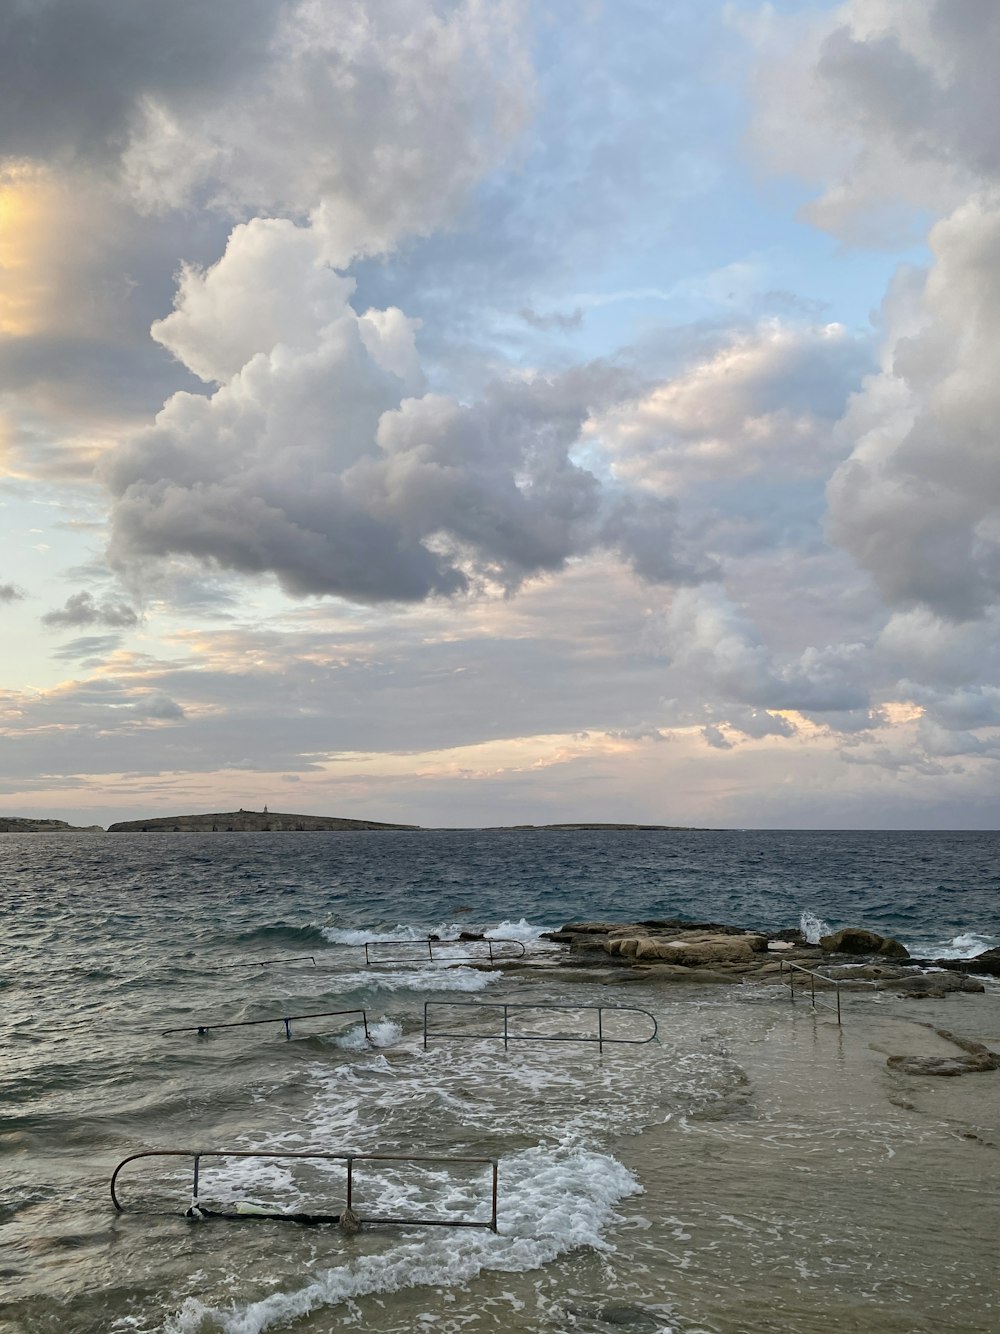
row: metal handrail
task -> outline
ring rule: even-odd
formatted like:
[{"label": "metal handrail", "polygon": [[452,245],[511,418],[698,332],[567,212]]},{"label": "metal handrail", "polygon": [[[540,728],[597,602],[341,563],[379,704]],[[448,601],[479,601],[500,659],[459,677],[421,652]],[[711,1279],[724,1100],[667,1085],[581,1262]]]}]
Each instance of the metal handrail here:
[{"label": "metal handrail", "polygon": [[[789,969],[789,984],[790,1000],[794,1003],[795,998],[794,985],[794,972],[800,972],[809,976],[812,1007],[822,1006],[836,1013],[838,1025],[842,1025],[840,990],[840,981],[798,964],[781,959],[779,963],[779,974]],[[817,999],[815,992],[815,981],[817,977],[829,985],[834,986],[836,997],[836,1004],[832,1005],[821,999]]]},{"label": "metal handrail", "polygon": [[[426,947],[429,960],[434,961],[434,947],[472,945],[487,946],[491,965],[495,961],[493,945],[516,945],[521,953],[505,957],[519,958],[525,954],[524,943],[518,940],[502,938],[485,938],[473,941],[449,940],[406,940],[402,939],[381,941],[371,940],[364,942],[366,965],[387,963],[410,962],[411,956],[391,957],[372,960],[369,952],[370,948],[385,945],[403,945],[422,948]],[[467,959],[475,961],[481,958],[481,953],[470,953],[465,955],[450,954],[450,961]]]},{"label": "metal handrail", "polygon": [[284,1023],[286,1039],[291,1040],[291,1021],[315,1018],[358,1014],[362,1016],[366,1041],[372,1042],[368,1027],[366,1010],[358,1008],[344,1010],[274,1017],[244,1021],[238,1021],[173,1028],[162,1031],[161,1036],[187,1032],[195,1032],[199,1035],[203,1035],[215,1029],[234,1028],[280,1023]]},{"label": "metal handrail", "polygon": [[[643,1045],[655,1040],[658,1030],[657,1020],[650,1012],[636,1007],[589,1005],[570,1005],[488,1002],[430,1001],[424,1003],[423,1045],[426,1050],[429,1036],[470,1040],[503,1038],[505,1051],[511,1041],[548,1041],[597,1043],[602,1053],[604,1044]],[[589,1010],[597,1012],[597,1035],[568,1036],[517,1034],[509,1032],[509,1011],[569,1011],[575,1013]],[[475,1033],[439,1032],[429,1035],[428,1022],[428,1011],[431,1006],[445,1006],[480,1010],[503,1009],[503,1033]],[[646,1038],[612,1038],[604,1034],[603,1015],[606,1010],[616,1014],[627,1013],[641,1014],[652,1022],[653,1032]]]},{"label": "metal handrail", "polygon": [[[126,1164],[145,1158],[185,1157],[193,1161],[192,1203],[186,1213],[189,1218],[218,1217],[229,1219],[263,1218],[272,1221],[290,1221],[306,1223],[342,1222],[355,1228],[359,1222],[353,1210],[354,1162],[397,1162],[443,1164],[470,1164],[489,1165],[491,1169],[491,1213],[489,1221],[431,1218],[369,1217],[366,1223],[485,1228],[497,1233],[498,1159],[484,1157],[302,1152],[171,1149],[142,1151],[124,1158],[115,1168],[110,1181],[111,1200],[117,1212],[126,1212],[115,1189],[119,1176]],[[205,1158],[244,1159],[316,1160],[343,1161],[347,1168],[345,1209],[339,1214],[319,1214],[275,1211],[256,1214],[222,1212],[209,1209],[199,1203],[200,1163]],[[348,1210],[352,1216],[350,1220],[343,1218]]]},{"label": "metal handrail", "polygon": [[314,955],[306,956],[284,956],[273,959],[259,960],[215,965],[219,969],[249,967],[264,967],[276,964],[309,960],[315,967],[316,961]]}]

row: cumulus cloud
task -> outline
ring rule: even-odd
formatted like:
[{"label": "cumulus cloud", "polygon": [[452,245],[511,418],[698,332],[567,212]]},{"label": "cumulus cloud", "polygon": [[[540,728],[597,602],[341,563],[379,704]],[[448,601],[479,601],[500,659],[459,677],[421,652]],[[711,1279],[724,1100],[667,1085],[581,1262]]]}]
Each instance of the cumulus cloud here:
[{"label": "cumulus cloud", "polygon": [[211,5],[163,5],[147,0],[40,0],[36,4],[7,6],[0,18],[0,156],[69,161],[119,178],[139,203],[150,209],[184,206],[199,192],[230,212],[269,211],[301,216],[315,209],[335,257],[383,250],[401,236],[446,220],[469,187],[509,144],[523,122],[531,82],[521,43],[520,6],[513,0],[483,6],[478,0],[386,0],[374,7],[355,0],[222,0]]},{"label": "cumulus cloud", "polygon": [[805,210],[811,222],[854,240],[887,242],[907,233],[915,207],[947,212],[981,182],[995,177],[1000,163],[1000,148],[995,132],[1000,103],[994,63],[1000,38],[1000,11],[987,0],[850,0],[828,12],[791,19],[768,8],[746,27],[759,45],[760,59],[753,87],[758,111],[752,139],[771,166],[821,183],[822,193]]},{"label": "cumulus cloud", "polygon": [[[696,675],[704,695],[707,688],[723,701],[752,709],[735,714],[734,725],[749,735],[765,734],[758,730],[763,720],[759,711],[787,711],[821,715],[868,708],[870,690],[868,649],[861,643],[806,647],[798,656],[781,660],[772,653],[747,615],[736,606],[718,584],[679,590],[666,618],[665,637],[670,646],[674,665]],[[766,730],[789,735],[780,724]]]},{"label": "cumulus cloud", "polygon": [[407,600],[460,592],[484,581],[513,589],[534,573],[561,568],[572,557],[600,547],[614,548],[650,579],[697,579],[705,570],[675,537],[675,510],[667,500],[606,487],[570,457],[598,387],[581,374],[500,382],[471,405],[440,394],[423,394],[413,324],[397,309],[357,314],[350,304],[353,283],[324,264],[324,242],[313,229],[284,220],[257,219],[235,230],[223,258],[210,271],[184,273],[173,312],[153,332],[191,371],[219,386],[209,396],[178,392],[167,403],[154,424],[111,460],[104,473],[115,497],[111,551],[119,565],[179,553],[247,573],[274,573],[290,594],[337,594],[362,601]]},{"label": "cumulus cloud", "polygon": [[487,6],[472,0],[443,5],[430,0],[387,0],[375,7],[352,0],[300,0],[280,6],[261,61],[251,62],[215,96],[206,82],[193,99],[151,85],[137,101],[121,163],[134,195],[151,208],[184,204],[196,189],[206,189],[229,212],[272,212],[301,217],[311,212],[325,239],[328,259],[340,265],[357,254],[385,252],[403,236],[422,232],[450,218],[470,187],[508,146],[524,122],[530,74],[520,46],[519,5],[508,0]]},{"label": "cumulus cloud", "polygon": [[23,599],[26,595],[20,587],[12,583],[0,583],[0,604],[9,603]]},{"label": "cumulus cloud", "polygon": [[111,628],[131,628],[139,624],[139,616],[133,608],[123,601],[108,599],[98,602],[87,590],[69,596],[63,607],[44,614],[41,618],[42,623],[51,628],[77,628],[99,625]]},{"label": "cumulus cloud", "polygon": [[837,324],[802,330],[773,322],[729,339],[637,399],[618,404],[588,424],[588,433],[601,439],[613,452],[617,474],[658,492],[673,495],[700,481],[738,477],[765,470],[770,474],[825,475],[832,461],[844,453],[833,429],[871,360],[866,345]]},{"label": "cumulus cloud", "polygon": [[939,613],[960,619],[979,615],[1000,596],[1000,451],[997,447],[1000,395],[995,369],[995,351],[1000,330],[1000,195],[977,196],[932,229],[931,245],[935,258],[920,295],[917,328],[908,320],[890,334],[891,358],[885,372],[871,379],[853,406],[844,427],[858,439],[851,457],[834,474],[829,489],[831,532],[871,573],[889,603],[920,603]]},{"label": "cumulus cloud", "polygon": [[[887,603],[898,609],[921,606],[953,620],[980,617],[1000,598],[1000,452],[997,447],[1000,393],[996,387],[995,350],[1000,329],[1000,139],[996,131],[1000,92],[994,71],[1000,42],[1000,9],[982,0],[852,0],[835,10],[785,31],[767,19],[758,30],[762,54],[756,141],[774,163],[821,181],[823,194],[808,209],[811,220],[852,240],[885,221],[883,207],[888,200],[941,215],[929,234],[932,261],[926,273],[901,270],[884,308],[882,370],[868,379],[844,418],[842,435],[853,447],[829,484],[830,535],[870,573]],[[769,82],[768,71],[779,58],[789,77]]]}]

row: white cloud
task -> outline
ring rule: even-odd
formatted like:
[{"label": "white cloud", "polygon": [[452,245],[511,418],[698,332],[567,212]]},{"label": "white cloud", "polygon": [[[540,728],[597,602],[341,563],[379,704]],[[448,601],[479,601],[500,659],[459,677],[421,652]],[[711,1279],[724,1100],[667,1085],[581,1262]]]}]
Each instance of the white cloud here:
[{"label": "white cloud", "polygon": [[[702,699],[711,691],[725,705],[749,706],[755,710],[783,710],[819,715],[867,709],[869,701],[869,654],[865,644],[855,643],[806,648],[797,656],[782,660],[773,655],[748,617],[715,584],[678,591],[665,621],[665,636],[674,664],[699,680]],[[745,712],[736,716],[746,721]]]},{"label": "white cloud", "polygon": [[616,474],[662,493],[677,494],[693,483],[744,476],[764,470],[771,475],[826,476],[832,461],[843,454],[843,444],[834,438],[833,428],[842,413],[850,391],[858,384],[869,357],[868,349],[838,324],[801,330],[773,322],[731,338],[636,400],[616,405],[588,425],[588,434],[599,437],[613,452]]},{"label": "white cloud", "polygon": [[525,122],[531,79],[521,45],[521,8],[517,0],[460,0],[446,7],[431,0],[382,0],[376,7],[354,0],[300,0],[283,7],[261,66],[227,85],[214,103],[205,93],[196,103],[152,88],[138,102],[138,113],[123,160],[124,174],[137,198],[151,208],[178,207],[204,187],[227,212],[273,212],[300,218],[311,214],[325,245],[325,257],[334,264],[391,249],[401,237],[426,231],[450,219],[472,186],[509,146]]},{"label": "white cloud", "polygon": [[1000,596],[1000,452],[997,448],[1000,392],[995,371],[995,351],[1000,330],[1000,199],[978,195],[934,228],[930,239],[935,258],[922,294],[922,326],[915,333],[908,323],[898,335],[890,329],[889,368],[868,383],[846,418],[845,431],[858,439],[850,458],[835,472],[829,487],[831,535],[870,571],[887,601],[895,605],[921,604],[954,619],[977,616]]},{"label": "white cloud", "polygon": [[988,0],[851,0],[821,15],[764,14],[749,28],[761,55],[752,88],[757,112],[751,140],[771,168],[821,183],[822,193],[805,211],[810,221],[853,241],[891,243],[912,232],[914,209],[947,212],[980,183],[997,178],[1000,156],[995,130],[1000,109],[995,59],[1000,33],[1000,11]]}]

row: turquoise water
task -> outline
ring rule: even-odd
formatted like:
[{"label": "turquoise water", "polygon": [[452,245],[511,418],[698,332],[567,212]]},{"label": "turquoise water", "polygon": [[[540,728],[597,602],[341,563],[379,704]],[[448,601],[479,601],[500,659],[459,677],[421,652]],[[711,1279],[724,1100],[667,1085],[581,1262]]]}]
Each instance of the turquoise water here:
[{"label": "turquoise water", "polygon": [[[624,1138],[746,1114],[746,1072],[719,1036],[732,1031],[751,1045],[785,1032],[789,1019],[780,997],[765,995],[732,1018],[732,1000],[717,987],[654,995],[650,988],[565,983],[545,972],[554,955],[541,933],[570,920],[680,916],[774,929],[798,925],[803,912],[834,927],[857,924],[894,934],[919,954],[969,954],[998,943],[998,834],[543,832],[510,833],[4,836],[0,846],[4,924],[0,972],[5,1032],[0,1092],[3,1181],[0,1329],[243,1334],[370,1323],[382,1329],[604,1329],[611,1259],[631,1227],[660,1227],[647,1197],[652,1181],[621,1147]],[[345,1240],[337,1229],[186,1221],[190,1173],[178,1163],[136,1164],[122,1182],[131,1212],[115,1214],[107,1190],[112,1167],[128,1154],[155,1147],[454,1154],[500,1159],[500,1233],[375,1229]],[[513,1055],[493,1041],[421,1044],[422,1007],[426,999],[654,1007],[661,1035],[653,1046],[607,1050],[525,1043]],[[403,957],[374,969],[365,963],[363,940],[454,936],[463,928],[521,941],[539,973],[516,982],[467,962]],[[467,1172],[382,1165],[366,1181],[368,1212],[465,1210],[483,1219],[483,1179]],[[220,1197],[302,1209],[338,1196],[340,1166],[312,1164],[306,1172],[236,1162],[220,1165],[208,1184]],[[676,1300],[666,1259],[624,1301],[638,1330],[737,1330]],[[279,1017],[364,1006],[374,1042],[366,1043],[357,1017],[296,1022],[288,1042]],[[163,1029],[263,1019],[274,1025],[162,1037]],[[808,1317],[785,1314],[783,1330],[812,1329]]]}]

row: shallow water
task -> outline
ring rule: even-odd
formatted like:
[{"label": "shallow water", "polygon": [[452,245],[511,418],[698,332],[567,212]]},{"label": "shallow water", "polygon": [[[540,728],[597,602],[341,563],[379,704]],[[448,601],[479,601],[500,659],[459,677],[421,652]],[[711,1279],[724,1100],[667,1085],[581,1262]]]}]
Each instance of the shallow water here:
[{"label": "shallow water", "polygon": [[[538,935],[570,918],[685,915],[776,927],[795,924],[805,908],[833,924],[892,925],[912,947],[996,940],[996,836],[839,836],[825,836],[809,881],[804,836],[535,836],[411,836],[9,836],[1,846],[8,913],[1,972],[5,1027],[0,1144],[3,1172],[0,1329],[6,1334],[59,1330],[186,1334],[316,1331],[351,1325],[403,1330],[648,1331],[989,1330],[996,1327],[997,1073],[954,1080],[915,1079],[885,1069],[885,1055],[934,1045],[924,1019],[1000,1045],[997,992],[919,1003],[851,996],[843,1030],[773,990],[569,983],[546,972],[554,953]],[[107,1184],[117,1161],[152,1147],[458,1155],[499,1159],[499,1235],[480,1229],[369,1227],[348,1238],[335,1226],[182,1217],[192,1195],[189,1166],[175,1159],[136,1161],[120,1177],[124,1214],[112,1209]],[[641,1007],[657,1017],[658,1039],[649,1045],[579,1045],[433,1037],[423,1049],[424,1001]],[[479,1167],[359,1163],[358,1212],[489,1219],[489,1172]],[[345,1176],[342,1163],[205,1162],[199,1199],[340,1211]],[[455,933],[464,926],[522,940],[537,970],[514,977],[403,945],[395,962],[367,966],[361,940]],[[434,1031],[498,1032],[498,1014],[431,1006]],[[510,1013],[527,1031],[593,1032],[594,1015]],[[289,1042],[279,1017],[364,1006],[375,1045],[366,1044],[358,1016],[293,1021]],[[649,1031],[641,1015],[607,1013],[608,1033],[639,1039]],[[161,1036],[163,1029],[265,1018],[268,1025]]]}]

